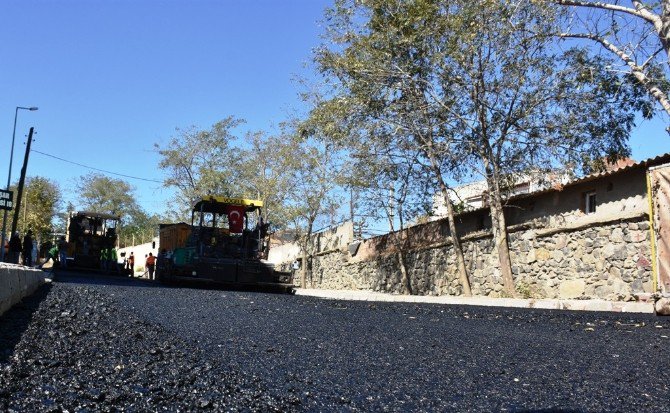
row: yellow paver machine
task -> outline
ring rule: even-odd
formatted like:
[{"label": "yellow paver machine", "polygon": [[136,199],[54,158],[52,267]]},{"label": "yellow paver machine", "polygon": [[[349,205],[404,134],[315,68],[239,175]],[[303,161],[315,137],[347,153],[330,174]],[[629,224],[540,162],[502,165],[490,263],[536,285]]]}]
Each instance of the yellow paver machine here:
[{"label": "yellow paver machine", "polygon": [[[100,269],[101,250],[104,249],[115,247],[117,239],[117,225],[121,216],[111,214],[88,211],[72,212],[69,217],[66,236],[67,244],[67,268],[93,270]],[[58,243],[58,239],[54,242]]]},{"label": "yellow paver machine", "polygon": [[262,202],[257,200],[211,196],[207,196],[198,201],[192,209],[191,224],[180,223],[161,226],[159,239],[160,249],[156,266],[157,278],[160,282],[168,283],[180,280],[204,280],[228,286],[239,287],[251,286],[267,288],[292,293],[294,289],[291,273],[276,270],[273,264],[267,262],[269,247],[268,224],[263,222],[261,214]]}]

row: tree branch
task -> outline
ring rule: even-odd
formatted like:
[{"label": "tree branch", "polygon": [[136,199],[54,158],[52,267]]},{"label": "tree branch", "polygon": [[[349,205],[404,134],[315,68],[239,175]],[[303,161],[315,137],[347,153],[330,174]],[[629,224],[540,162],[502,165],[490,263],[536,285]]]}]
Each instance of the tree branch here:
[{"label": "tree branch", "polygon": [[586,39],[591,40],[600,44],[607,50],[614,54],[624,61],[629,67],[633,76],[643,85],[652,96],[662,106],[666,113],[670,114],[670,100],[665,92],[653,83],[646,74],[641,66],[638,65],[630,56],[606,39],[596,35],[587,33],[579,34],[561,33],[558,37],[565,38]]},{"label": "tree branch", "polygon": [[594,2],[582,0],[556,0],[555,3],[559,5],[570,6],[593,8],[597,9],[614,11],[629,14],[643,19],[655,25],[660,24],[661,20],[659,16],[651,12],[643,5],[638,1],[633,1],[635,8],[631,8],[603,2]]}]

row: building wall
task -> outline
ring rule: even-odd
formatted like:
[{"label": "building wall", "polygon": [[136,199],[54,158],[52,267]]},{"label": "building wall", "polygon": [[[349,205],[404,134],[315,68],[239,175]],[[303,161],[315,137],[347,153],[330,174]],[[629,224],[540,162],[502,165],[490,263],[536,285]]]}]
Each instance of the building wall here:
[{"label": "building wall", "polygon": [[[529,298],[566,298],[626,300],[653,292],[645,168],[632,168],[623,173],[605,176],[565,187],[557,191],[548,191],[530,196],[517,198],[506,207],[513,274],[518,295]],[[313,271],[308,283],[311,287],[334,289],[362,289],[393,293],[403,293],[397,251],[403,249],[414,293],[425,295],[458,295],[462,293],[446,218],[363,241],[354,255],[343,247],[318,254],[313,258]],[[503,293],[503,285],[490,229],[489,210],[481,209],[456,216],[473,294],[499,298]],[[595,191],[597,200],[596,213],[584,213],[583,197],[587,191]]]},{"label": "building wall", "polygon": [[[125,258],[127,258],[132,251],[135,258],[135,268],[138,273],[140,268],[144,270],[145,264],[145,257],[150,252],[155,256],[157,256],[159,251],[160,251],[159,238],[155,237],[152,242],[137,245],[123,248],[120,248],[117,253],[118,259],[118,264],[122,264],[124,261],[124,257],[121,256],[121,252],[126,254]],[[155,248],[152,248],[152,243],[155,243]]]},{"label": "building wall", "polygon": [[[552,191],[515,200],[506,210],[509,226],[535,220],[543,220],[550,226],[561,226],[584,223],[605,218],[647,212],[646,186],[645,169],[639,168],[631,170],[625,174],[620,174],[570,186],[558,191]],[[597,206],[595,214],[587,214],[583,211],[584,205],[584,194],[591,191],[596,191]]]},{"label": "building wall", "polygon": [[[313,242],[315,249],[315,253],[320,254],[328,251],[337,250],[346,250],[347,246],[353,242],[353,224],[350,220],[339,225],[319,232],[313,235]],[[301,250],[297,243],[292,242],[281,245],[271,245],[268,257],[268,261],[277,265],[288,263],[301,258]]]},{"label": "building wall", "polygon": [[[509,196],[531,193],[546,189],[557,183],[564,184],[568,182],[571,178],[571,174],[567,173],[552,173],[540,172],[542,173],[520,174],[516,175],[514,181],[514,187],[505,192]],[[485,180],[481,180],[470,183],[461,185],[454,188],[449,193],[450,199],[457,205],[462,203],[466,210],[478,209],[484,206],[488,186]],[[447,209],[441,194],[435,194],[433,197],[433,221],[447,216]]]},{"label": "building wall", "polygon": [[268,256],[268,262],[278,265],[284,263],[292,262],[300,256],[300,247],[295,243],[289,243],[281,245],[271,245]]}]

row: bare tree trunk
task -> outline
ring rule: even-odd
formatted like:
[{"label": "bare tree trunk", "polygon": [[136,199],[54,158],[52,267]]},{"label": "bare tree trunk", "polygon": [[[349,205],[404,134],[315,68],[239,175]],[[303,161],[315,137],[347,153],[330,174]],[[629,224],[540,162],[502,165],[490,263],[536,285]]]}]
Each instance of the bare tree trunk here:
[{"label": "bare tree trunk", "polygon": [[307,259],[307,255],[306,251],[303,251],[302,257],[301,276],[301,288],[306,288],[306,275]]},{"label": "bare tree trunk", "polygon": [[[400,228],[397,234],[399,239],[393,242],[398,252],[398,263],[401,274],[401,283],[403,288],[403,292],[409,295],[413,295],[410,276],[405,261],[405,250],[407,247],[407,232],[403,227],[402,212],[400,212]],[[394,232],[394,226],[393,217],[390,213],[388,216],[390,230]]]},{"label": "bare tree trunk", "polygon": [[668,58],[668,64],[670,64],[670,1],[666,0],[663,0],[661,16],[660,17],[660,22],[653,22],[659,36],[659,38]]},{"label": "bare tree trunk", "polygon": [[484,157],[483,161],[487,172],[487,183],[489,191],[489,202],[492,221],[493,239],[495,243],[499,259],[499,264],[503,282],[504,291],[510,297],[515,297],[516,293],[511,265],[511,260],[509,251],[508,236],[504,211],[502,204],[502,198],[499,185],[499,178],[493,166]]},{"label": "bare tree trunk", "polygon": [[[448,188],[442,177],[439,169],[435,168],[435,164],[433,164],[434,171],[445,203],[447,207],[448,223],[457,263],[459,277],[463,290],[463,294],[468,297],[472,296],[469,280],[461,243],[456,228],[453,206],[449,197]],[[431,163],[434,161],[431,158]]]},{"label": "bare tree trunk", "polygon": [[405,293],[409,295],[413,295],[413,293],[411,285],[411,281],[407,270],[403,251],[399,249],[398,254],[398,260],[401,273],[402,277],[402,283]]},{"label": "bare tree trunk", "polygon": [[301,276],[301,288],[306,288],[307,270],[307,246],[309,238],[308,236],[307,236],[304,242],[302,254]]},{"label": "bare tree trunk", "polygon": [[405,260],[405,256],[404,252],[406,247],[407,242],[406,238],[407,234],[403,233],[406,231],[401,230],[400,234],[401,238],[400,245],[398,249],[398,261],[401,273],[402,279],[402,284],[404,288],[404,292],[409,295],[413,295],[410,277],[407,268]]}]

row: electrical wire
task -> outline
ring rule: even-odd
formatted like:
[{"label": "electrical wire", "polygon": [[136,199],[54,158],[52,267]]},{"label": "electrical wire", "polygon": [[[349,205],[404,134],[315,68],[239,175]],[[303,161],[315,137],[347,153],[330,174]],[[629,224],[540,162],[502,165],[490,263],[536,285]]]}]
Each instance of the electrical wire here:
[{"label": "electrical wire", "polygon": [[163,184],[163,181],[139,177],[118,173],[105,170],[93,167],[72,161],[33,149],[30,151],[33,152],[62,161],[68,163],[93,170],[101,172],[108,174],[119,176],[127,178]]}]

